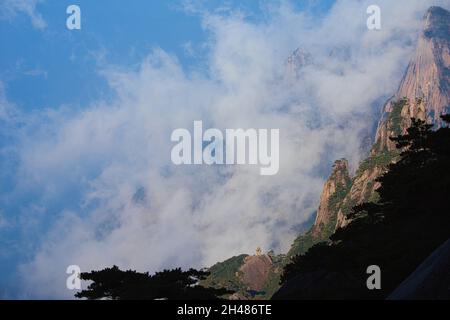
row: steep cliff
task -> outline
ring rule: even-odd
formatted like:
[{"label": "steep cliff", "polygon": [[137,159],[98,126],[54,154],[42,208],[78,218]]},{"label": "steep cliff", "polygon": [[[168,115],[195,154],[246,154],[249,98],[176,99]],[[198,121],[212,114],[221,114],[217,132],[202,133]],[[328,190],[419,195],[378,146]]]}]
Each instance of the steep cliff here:
[{"label": "steep cliff", "polygon": [[411,125],[411,118],[425,120],[429,123],[435,124],[436,128],[443,126],[440,116],[448,111],[450,107],[450,12],[438,7],[432,7],[426,13],[424,19],[424,28],[419,37],[415,54],[410,62],[396,94],[387,102],[383,109],[383,113],[378,126],[374,144],[368,158],[362,162],[354,178],[349,192],[345,197],[338,213],[336,228],[342,227],[348,224],[347,216],[353,206],[369,201],[376,201],[377,197],[376,189],[380,186],[375,180],[386,171],[387,167],[398,155],[394,142],[390,138],[406,133],[407,128]]},{"label": "steep cliff", "polygon": [[333,234],[337,221],[337,214],[340,209],[344,198],[348,193],[351,186],[351,180],[348,169],[348,160],[342,159],[335,162],[331,176],[329,177],[324,186],[320,199],[320,204],[316,216],[315,222],[312,228],[306,233],[295,240],[287,256],[291,257],[296,255],[305,253],[311,246],[317,243],[325,241]]},{"label": "steep cliff", "polygon": [[[281,268],[294,256],[303,254],[316,244],[327,241],[337,228],[343,227],[349,223],[347,216],[354,206],[369,201],[377,202],[379,183],[375,180],[385,173],[389,164],[395,161],[399,154],[390,138],[405,133],[411,122],[412,117],[428,121],[438,127],[443,126],[439,116],[450,111],[450,12],[438,7],[431,7],[425,15],[423,32],[419,35],[416,52],[410,62],[396,94],[391,97],[383,107],[374,142],[367,158],[361,162],[353,177],[350,176],[347,159],[336,160],[331,174],[324,185],[314,224],[308,232],[297,237],[287,255],[267,255],[268,259],[255,256],[239,256],[217,264],[210,269],[212,275],[208,280],[209,285],[218,285],[237,290],[237,294],[231,297],[237,299],[249,299],[270,297],[270,293],[276,290]],[[288,76],[295,78],[303,67],[312,63],[311,55],[304,49],[297,49],[287,61],[286,67]]]},{"label": "steep cliff", "polygon": [[[311,230],[297,238],[294,242],[288,256],[292,256],[305,253],[313,245],[322,241],[326,241],[335,229],[343,227],[349,223],[347,216],[354,206],[369,201],[377,201],[379,184],[376,179],[385,173],[389,164],[398,158],[398,152],[390,138],[405,133],[411,122],[411,118],[417,118],[434,124],[439,128],[442,124],[440,116],[450,110],[450,12],[438,7],[431,7],[424,16],[424,27],[419,37],[416,50],[407,68],[396,94],[389,99],[383,108],[373,145],[367,158],[360,165],[352,179],[348,175],[348,168],[345,168],[346,174],[345,183],[340,183],[343,187],[333,196],[334,186],[336,182],[336,164],[331,175],[325,184],[315,222]],[[341,170],[346,160],[341,160],[336,163]],[[328,205],[329,198],[334,201],[332,208]]]},{"label": "steep cliff", "polygon": [[410,118],[416,118],[433,123],[438,127],[442,125],[440,117],[450,106],[450,12],[438,7],[431,7],[424,17],[424,29],[419,38],[415,54],[409,65],[396,94],[385,105],[378,129],[372,154],[381,152],[386,149],[394,151],[395,147],[388,137],[404,133],[410,125]]},{"label": "steep cliff", "polygon": [[[401,157],[391,165],[386,173],[378,179],[380,187],[377,191],[379,197],[376,203],[367,203],[354,209],[352,216],[353,222],[334,233],[330,241],[310,248],[306,254],[294,257],[284,269],[281,288],[274,294],[273,299],[340,299],[385,299],[389,297],[399,299],[446,299],[449,295],[448,276],[449,258],[448,245],[435,250],[450,238],[450,219],[447,200],[450,196],[450,127],[450,114],[442,117],[445,127],[433,131],[433,126],[419,120],[413,121],[410,130],[397,140],[403,148]],[[376,283],[380,284],[375,290],[370,287]],[[378,270],[374,273],[369,270],[373,268]]]},{"label": "steep cliff", "polygon": [[315,223],[312,229],[312,235],[316,237],[323,233],[330,233],[334,230],[334,226],[336,222],[336,214],[340,208],[343,198],[351,185],[351,181],[348,169],[348,161],[344,159],[336,161],[333,167],[333,171],[330,177],[325,184],[321,195],[319,208],[318,209]]}]

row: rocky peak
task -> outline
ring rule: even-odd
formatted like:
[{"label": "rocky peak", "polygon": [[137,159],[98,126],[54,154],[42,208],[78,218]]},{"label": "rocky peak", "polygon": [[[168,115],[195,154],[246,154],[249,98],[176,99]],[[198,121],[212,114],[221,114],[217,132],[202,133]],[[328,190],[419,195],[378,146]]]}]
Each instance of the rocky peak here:
[{"label": "rocky peak", "polygon": [[268,279],[273,271],[273,264],[272,260],[270,256],[266,254],[262,254],[261,252],[257,252],[257,254],[253,256],[247,256],[244,260],[243,264],[236,275],[241,281],[241,282],[247,286],[247,290],[256,291],[262,291]]},{"label": "rocky peak", "polygon": [[440,7],[431,7],[424,16],[424,31],[420,34],[415,54],[411,60],[397,92],[387,103],[384,108],[384,112],[377,131],[376,142],[373,153],[380,152],[384,150],[394,150],[395,146],[388,138],[404,133],[410,125],[410,118],[417,118],[434,124],[439,128],[442,124],[440,116],[450,110],[450,12]]},{"label": "rocky peak", "polygon": [[423,32],[419,35],[416,51],[410,62],[396,94],[384,105],[383,114],[378,126],[375,142],[368,158],[362,162],[353,180],[350,190],[340,205],[336,227],[342,227],[348,224],[347,215],[353,206],[369,201],[376,201],[377,197],[376,189],[380,186],[376,179],[386,171],[389,164],[397,159],[398,153],[394,142],[389,139],[405,133],[411,124],[411,117],[424,120],[439,127],[443,124],[439,116],[450,111],[450,12],[438,7],[431,7],[425,15]]},{"label": "rocky peak", "polygon": [[306,66],[312,63],[312,55],[306,50],[302,48],[297,48],[288,58],[286,62],[286,74],[289,78],[293,79],[297,78],[297,77],[302,69]]},{"label": "rocky peak", "polygon": [[429,9],[425,15],[424,20],[425,22],[424,35],[429,38],[442,38],[448,40],[450,28],[450,12],[442,8],[443,7],[434,6]]},{"label": "rocky peak", "polygon": [[326,182],[323,189],[320,200],[320,204],[318,209],[315,223],[312,230],[312,235],[317,236],[328,229],[330,232],[334,231],[339,208],[339,204],[345,196],[351,184],[348,166],[348,160],[342,159],[335,162],[332,173]]}]

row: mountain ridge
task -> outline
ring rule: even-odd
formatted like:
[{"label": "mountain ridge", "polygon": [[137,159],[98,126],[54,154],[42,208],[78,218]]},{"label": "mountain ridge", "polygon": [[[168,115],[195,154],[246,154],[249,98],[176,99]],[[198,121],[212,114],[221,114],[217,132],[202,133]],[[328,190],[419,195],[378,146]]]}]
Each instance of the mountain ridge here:
[{"label": "mountain ridge", "polygon": [[424,26],[418,40],[417,47],[398,88],[393,97],[389,99],[383,108],[383,113],[376,132],[374,144],[370,152],[369,158],[363,161],[360,167],[371,163],[365,170],[361,170],[355,179],[349,194],[344,200],[346,210],[342,210],[338,213],[336,229],[348,224],[346,217],[353,206],[358,205],[369,200],[376,200],[376,189],[380,186],[375,180],[386,172],[387,166],[398,157],[398,153],[394,143],[390,138],[406,133],[411,124],[411,118],[423,120],[439,129],[443,124],[440,116],[450,109],[450,49],[450,12],[440,7],[431,7],[424,16]]},{"label": "mountain ridge", "polygon": [[[411,117],[426,121],[438,128],[444,125],[439,116],[450,110],[450,12],[440,7],[431,7],[424,16],[424,27],[419,36],[417,47],[401,81],[396,93],[383,105],[382,114],[375,136],[375,140],[367,158],[361,162],[355,174],[351,177],[349,173],[347,159],[342,159],[335,162],[331,175],[325,182],[314,224],[307,232],[298,236],[294,241],[287,255],[277,256],[279,267],[287,264],[291,258],[305,253],[316,244],[328,241],[329,237],[338,229],[343,228],[350,223],[348,216],[354,206],[370,201],[375,203],[378,197],[377,190],[381,184],[376,180],[385,173],[389,165],[400,157],[394,142],[389,138],[404,134],[411,125]],[[290,65],[289,73],[294,74],[298,67],[310,63],[310,57],[304,49],[299,49],[287,60]],[[229,260],[214,265],[224,267]]]}]

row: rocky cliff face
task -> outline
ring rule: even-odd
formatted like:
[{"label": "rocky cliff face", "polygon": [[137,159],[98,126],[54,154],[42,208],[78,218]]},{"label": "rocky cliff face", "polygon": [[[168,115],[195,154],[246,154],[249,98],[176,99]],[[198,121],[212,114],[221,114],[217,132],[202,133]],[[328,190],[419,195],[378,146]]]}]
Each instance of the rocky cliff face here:
[{"label": "rocky cliff face", "polygon": [[[379,184],[376,179],[386,172],[388,165],[396,159],[399,154],[390,138],[405,133],[410,124],[411,117],[426,120],[438,127],[442,125],[439,115],[450,112],[450,12],[438,7],[431,7],[426,14],[424,21],[424,29],[419,38],[416,51],[396,93],[384,106],[382,116],[379,122],[374,144],[367,159],[362,162],[353,177],[349,176],[348,163],[344,158],[334,164],[332,173],[324,185],[314,225],[310,230],[296,239],[287,255],[238,256],[217,264],[210,269],[212,274],[205,284],[213,286],[226,287],[238,291],[232,298],[241,299],[269,298],[277,289],[280,270],[292,256],[303,254],[316,244],[328,240],[335,230],[348,224],[347,216],[353,206],[369,201],[378,201],[377,191]],[[303,49],[297,49],[286,62],[287,75],[295,80],[302,68],[312,63],[311,55]],[[310,290],[315,288],[315,282],[310,282]],[[323,276],[318,272],[315,277],[323,280]]]},{"label": "rocky cliff face", "polygon": [[361,165],[354,178],[349,193],[344,199],[337,217],[337,228],[345,226],[349,222],[346,218],[352,207],[364,202],[377,200],[376,189],[380,186],[375,180],[386,171],[388,164],[396,159],[398,152],[390,138],[405,133],[411,122],[411,118],[421,119],[440,127],[442,123],[440,116],[450,110],[450,12],[438,7],[432,7],[427,12],[424,18],[424,29],[419,38],[416,51],[408,67],[397,92],[386,104],[383,109],[383,114],[379,123],[373,147],[368,158]]},{"label": "rocky cliff face", "polygon": [[315,222],[311,232],[314,237],[319,237],[320,234],[324,232],[328,233],[333,231],[336,224],[336,215],[343,198],[348,192],[351,185],[351,181],[348,169],[348,161],[344,159],[335,162],[332,174],[326,182],[321,195],[319,208],[318,209]]},{"label": "rocky cliff face", "polygon": [[405,111],[405,116],[425,119],[436,124],[441,125],[440,115],[446,111],[450,105],[450,12],[438,7],[433,7],[427,13],[425,17],[425,25],[423,33],[420,35],[415,56],[409,65],[405,76],[401,84],[397,94],[397,100],[406,96],[411,102]]},{"label": "rocky cliff face", "polygon": [[450,12],[438,7],[431,7],[424,17],[424,31],[420,34],[415,54],[409,65],[395,96],[388,101],[384,108],[384,112],[379,125],[376,137],[376,142],[372,153],[380,152],[385,149],[394,150],[395,146],[389,139],[389,137],[406,131],[410,124],[410,118],[417,118],[441,126],[442,122],[439,116],[449,110],[450,104]]},{"label": "rocky cliff face", "polygon": [[[341,160],[335,166],[331,175],[325,184],[321,198],[315,224],[310,231],[296,239],[288,256],[303,253],[320,240],[328,239],[330,224],[334,223],[333,230],[343,227],[349,223],[347,216],[354,206],[369,201],[377,201],[377,191],[379,184],[376,179],[386,172],[388,165],[397,158],[399,154],[390,138],[405,133],[411,122],[411,118],[417,118],[435,124],[437,128],[443,124],[439,116],[450,111],[450,12],[438,7],[431,7],[424,16],[424,29],[419,36],[416,51],[408,66],[397,92],[385,105],[378,126],[374,144],[367,159],[362,162],[352,178],[346,178],[339,193],[334,197],[336,174],[336,168],[344,168],[345,160]],[[335,202],[330,210],[329,204],[330,198]],[[349,172],[347,168],[341,172]],[[347,191],[342,195],[342,189]]]},{"label": "rocky cliff face", "polygon": [[260,255],[249,256],[244,259],[244,263],[239,269],[237,276],[241,281],[241,282],[247,286],[247,290],[259,292],[263,291],[265,285],[268,280],[273,269],[274,268],[272,260],[270,256],[266,254],[258,254]]},{"label": "rocky cliff face", "polygon": [[318,243],[328,240],[335,230],[337,222],[338,213],[341,208],[344,199],[350,190],[352,183],[349,173],[347,160],[342,159],[335,162],[331,176],[328,179],[325,184],[321,195],[319,207],[317,211],[315,223],[310,230],[296,239],[287,255],[289,257],[304,254],[309,248]]}]

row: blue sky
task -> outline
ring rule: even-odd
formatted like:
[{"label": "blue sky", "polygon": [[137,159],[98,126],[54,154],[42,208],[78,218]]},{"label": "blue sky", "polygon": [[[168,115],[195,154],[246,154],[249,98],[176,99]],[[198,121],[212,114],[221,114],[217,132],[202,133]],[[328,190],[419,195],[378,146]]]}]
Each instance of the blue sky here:
[{"label": "blue sky", "polygon": [[82,10],[82,19],[83,27],[81,31],[70,31],[65,28],[66,8],[73,1],[48,1],[38,5],[37,8],[47,23],[47,27],[43,30],[34,28],[24,14],[20,15],[11,23],[7,21],[2,21],[0,35],[3,44],[9,45],[2,47],[0,59],[2,73],[1,78],[6,80],[8,97],[20,106],[27,108],[41,108],[64,104],[75,105],[83,105],[104,95],[106,88],[97,72],[101,59],[121,65],[131,65],[138,62],[152,47],[159,46],[172,52],[189,63],[188,59],[183,51],[183,43],[189,41],[196,42],[201,41],[202,33],[198,18],[184,14],[176,2],[156,1],[131,1],[124,5],[123,1],[101,1],[77,1]]},{"label": "blue sky", "polygon": [[[82,11],[82,31],[70,31],[65,28],[67,6],[75,2],[50,0],[38,4],[36,8],[48,25],[45,29],[35,29],[25,14],[20,14],[12,21],[0,21],[0,39],[2,39],[2,49],[0,53],[0,78],[5,84],[8,98],[24,109],[46,108],[66,104],[75,107],[85,105],[94,100],[108,96],[108,87],[97,71],[103,62],[123,66],[131,66],[138,63],[155,47],[159,47],[176,56],[186,68],[201,67],[202,52],[199,48],[209,35],[202,27],[200,14],[188,11],[185,6],[185,1],[174,0],[164,1],[129,1],[125,3],[121,0],[86,0],[76,1]],[[260,8],[271,4],[271,1],[215,1],[204,1],[203,9],[214,10],[225,7],[231,10],[241,10],[247,14],[249,19],[263,19]],[[320,13],[331,4],[332,0],[318,1],[313,5],[307,5],[308,1],[297,1],[291,2],[300,9],[308,8]],[[197,48],[195,56],[189,53],[187,46]]]},{"label": "blue sky", "polygon": [[[153,270],[169,267],[205,266],[234,254],[253,251],[257,245],[284,251],[298,231],[292,228],[310,222],[327,172],[318,174],[318,168],[328,168],[334,159],[346,157],[355,162],[360,160],[360,139],[374,123],[372,105],[395,90],[414,43],[398,37],[397,33],[416,39],[418,18],[431,0],[400,0],[413,6],[392,5],[392,16],[405,15],[404,19],[387,19],[385,33],[369,34],[365,25],[367,1],[335,0],[266,1],[194,1],[194,8],[187,1],[107,0],[0,0],[0,5],[17,4],[12,10],[0,11],[0,242],[0,297],[68,297],[51,275],[64,278],[64,266],[75,261],[90,269],[116,263],[126,267]],[[271,181],[260,180],[247,171],[237,169],[232,176],[200,168],[177,170],[166,164],[169,146],[166,140],[174,124],[190,125],[197,115],[205,116],[219,127],[230,125],[278,126],[290,134],[282,139],[288,150],[281,173]],[[280,78],[287,57],[299,46],[310,50],[319,68],[309,68],[298,84]],[[66,7],[72,4],[81,6],[82,30],[66,30]],[[17,118],[2,120],[2,104],[11,105]],[[137,190],[148,196],[144,207],[130,202]],[[346,61],[339,61],[339,50],[349,56]],[[391,1],[381,0],[385,7],[391,6]],[[154,219],[161,224],[152,225],[148,219]],[[205,14],[211,18],[205,28]],[[223,177],[231,177],[224,185]]]}]

